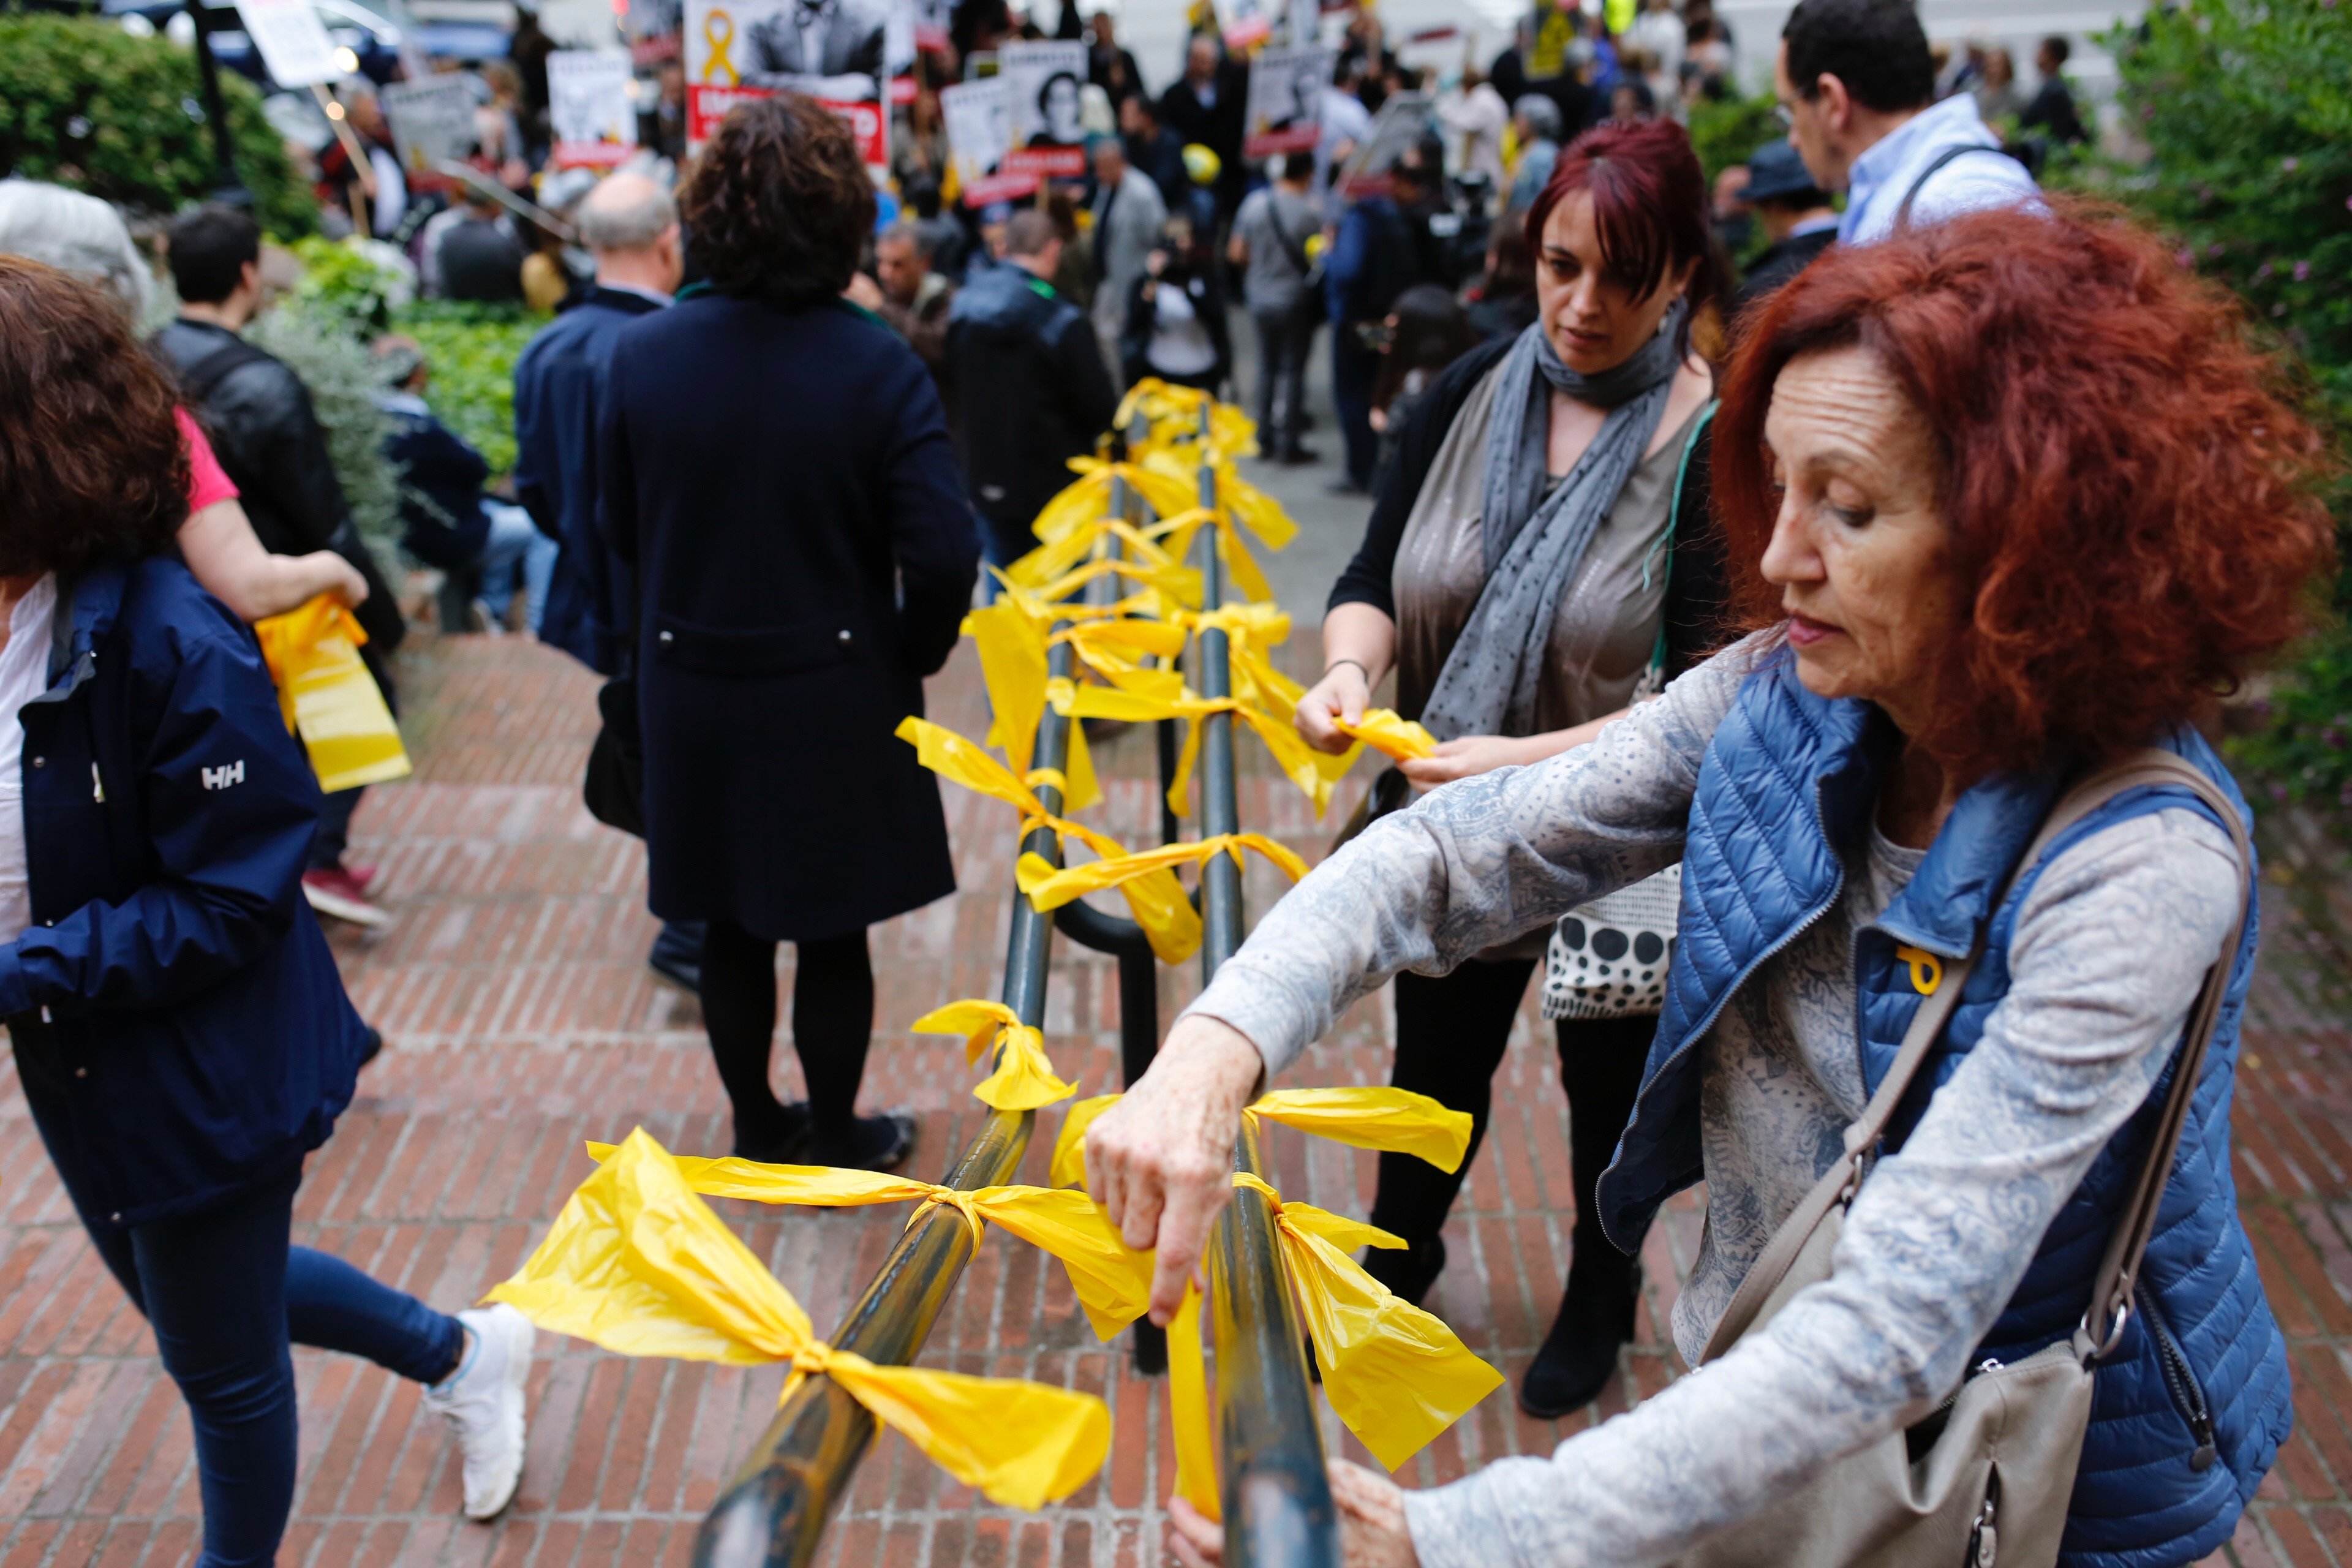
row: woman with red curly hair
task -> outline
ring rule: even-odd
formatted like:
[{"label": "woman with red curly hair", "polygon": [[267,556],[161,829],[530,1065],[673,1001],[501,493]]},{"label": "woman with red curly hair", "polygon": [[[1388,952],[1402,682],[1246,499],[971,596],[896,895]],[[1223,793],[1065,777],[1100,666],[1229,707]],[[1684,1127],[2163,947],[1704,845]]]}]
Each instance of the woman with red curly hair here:
[{"label": "woman with red curly hair", "polygon": [[[1436,973],[1668,863],[1684,866],[1680,922],[1663,1016],[1597,1206],[1610,1239],[1635,1249],[1666,1197],[1704,1179],[1707,1228],[1671,1321],[1683,1356],[1710,1367],[1537,1458],[1507,1458],[1446,1488],[1406,1493],[1368,1470],[1334,1467],[1351,1564],[1815,1563],[2025,1559],[2085,1568],[2187,1564],[2221,1547],[2292,1424],[2286,1363],[2231,1189],[2228,1104],[2254,941],[2242,799],[2191,721],[2211,697],[2289,641],[2331,549],[2315,435],[2281,398],[2231,306],[2118,219],[2074,211],[1972,215],[1822,258],[1750,322],[1725,381],[1715,462],[1717,504],[1751,633],[1572,752],[1440,788],[1336,854],[1278,905],[1177,1025],[1148,1076],[1087,1136],[1089,1184],[1135,1243],[1158,1243],[1154,1312],[1172,1307],[1226,1187],[1220,1163],[1245,1100],[1367,991],[1403,969]],[[1822,1479],[1883,1455],[1886,1490],[1958,1487],[1958,1532],[1924,1555],[1832,1538],[1853,1522]],[[2011,1434],[2001,1467],[1952,1468],[1984,1447],[1959,1417],[2023,1394],[2027,1369],[2081,1391],[2067,1420]],[[1217,1531],[1176,1507],[1174,1547],[1188,1563],[1217,1557]],[[1834,1237],[1764,1299],[1818,1217]]]}]

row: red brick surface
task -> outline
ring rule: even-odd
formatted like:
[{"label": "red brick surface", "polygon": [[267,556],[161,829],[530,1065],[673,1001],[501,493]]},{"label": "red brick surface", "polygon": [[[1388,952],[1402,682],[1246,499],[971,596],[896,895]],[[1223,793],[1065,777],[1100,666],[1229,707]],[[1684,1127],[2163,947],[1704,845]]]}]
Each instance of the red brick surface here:
[{"label": "red brick surface", "polygon": [[[353,997],[390,1041],[331,1142],[311,1160],[297,1233],[447,1310],[466,1305],[517,1265],[588,1166],[579,1144],[642,1124],[680,1152],[724,1152],[726,1118],[692,1002],[649,974],[640,847],[585,816],[577,784],[594,721],[592,678],[535,644],[465,638],[428,645],[404,658],[416,777],[372,793],[358,818],[354,858],[380,863],[388,930],[335,937]],[[413,1386],[352,1360],[300,1351],[301,1471],[284,1564],[496,1564],[507,1568],[686,1563],[699,1517],[772,1410],[782,1373],[618,1358],[542,1335],[520,1497],[492,1526],[462,1521],[455,1455]],[[141,1322],[87,1247],[34,1135],[10,1068],[0,1068],[0,1564],[181,1564],[191,1559],[199,1513],[185,1415]],[[2240,1079],[2238,1181],[2266,1279],[2293,1344],[2299,1428],[2226,1557],[2248,1568],[2352,1563],[2352,1052],[2330,984],[2343,966],[2330,921],[2298,918],[2297,889],[2273,888],[2263,978]],[[834,1525],[826,1562],[843,1564],[1129,1565],[1160,1562],[1158,1501],[1171,1488],[1165,1383],[1136,1378],[1120,1346],[1096,1344],[1058,1270],[992,1237],[934,1332],[926,1364],[1030,1376],[1102,1393],[1116,1418],[1106,1472],[1065,1504],[1033,1519],[981,1502],[887,1433],[873,1448]],[[1503,1066],[1496,1121],[1448,1234],[1452,1263],[1431,1304],[1515,1380],[1550,1320],[1573,1216],[1555,1062],[1530,1009]],[[929,1006],[998,991],[1007,934],[1011,817],[1002,805],[946,791],[963,892],[876,931],[880,1018],[866,1101],[919,1116],[917,1174],[934,1174],[976,1124],[959,1043],[904,1032]],[[899,1222],[889,1211],[813,1212],[719,1205],[825,1330],[862,1287]],[[1058,943],[1045,1024],[1055,1064],[1090,1092],[1117,1086],[1117,988],[1109,962]],[[1407,1484],[1432,1485],[1500,1455],[1539,1450],[1627,1404],[1623,1379],[1591,1411],[1557,1425],[1528,1422],[1498,1393],[1405,1468]],[[1663,1325],[1698,1237],[1698,1207],[1686,1194],[1650,1237],[1648,1310],[1626,1366],[1634,1393],[1654,1392],[1677,1372]],[[1276,1131],[1276,1175],[1285,1193],[1359,1215],[1370,1202],[1371,1157]],[[1385,1076],[1385,1006],[1365,1004],[1297,1070],[1297,1082],[1379,1082]],[[1138,843],[1157,827],[1140,736],[1098,748],[1112,795],[1100,825]],[[1257,761],[1244,785],[1244,822],[1318,855],[1330,830]],[[962,655],[933,689],[933,716],[976,737],[986,727],[973,667]],[[1045,1112],[1023,1173],[1039,1181],[1059,1115]],[[1191,968],[1162,973],[1163,1017],[1194,988]],[[1253,909],[1278,889],[1254,866]],[[1362,1456],[1326,1415],[1336,1449]],[[779,1081],[797,1071],[780,1044]]]}]

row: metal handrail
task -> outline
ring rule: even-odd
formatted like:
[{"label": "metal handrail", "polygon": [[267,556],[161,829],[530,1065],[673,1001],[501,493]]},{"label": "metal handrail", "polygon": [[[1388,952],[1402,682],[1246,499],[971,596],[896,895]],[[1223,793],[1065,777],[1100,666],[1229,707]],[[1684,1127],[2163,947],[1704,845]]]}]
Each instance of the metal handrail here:
[{"label": "metal handrail", "polygon": [[[825,1521],[845,1489],[877,1428],[873,1415],[828,1377],[806,1377],[784,1403],[702,1523],[693,1559],[696,1568],[800,1568],[815,1558]],[[829,1343],[878,1364],[907,1364],[917,1355],[974,1249],[973,1233],[959,1211],[940,1204],[919,1210]],[[1042,1027],[1053,921],[1015,891],[1003,998],[1025,1025]],[[1033,1131],[1034,1112],[994,1111],[942,1180],[961,1191],[1009,1183],[1018,1170]],[[1070,721],[1048,708],[1040,721],[1034,750],[1036,766],[1059,770],[1066,761]],[[1020,848],[1059,866],[1062,853],[1056,833],[1041,826],[1026,835]],[[1063,793],[1049,782],[1035,788],[1047,814],[1060,814]],[[1066,678],[1071,671],[1066,646],[1050,650],[1048,673]]]},{"label": "metal handrail", "polygon": [[[1211,1335],[1217,1354],[1217,1414],[1223,1455],[1220,1488],[1227,1563],[1238,1568],[1338,1568],[1339,1542],[1319,1426],[1308,1384],[1303,1332],[1266,1198],[1255,1190],[1237,1189],[1215,1223],[1207,1255]],[[1240,867],[1230,854],[1215,856],[1203,868],[1202,983],[1241,945],[1243,916]],[[1213,713],[1203,720],[1200,772],[1204,837],[1240,831],[1231,713]],[[1198,684],[1202,696],[1213,701],[1232,695],[1229,640],[1223,630],[1207,626],[1198,637]],[[1207,611],[1223,606],[1218,525],[1202,525],[1194,544]],[[1234,1158],[1236,1171],[1265,1174],[1255,1132],[1245,1124]],[[1217,479],[1207,452],[1208,412],[1203,408],[1200,504],[1217,507]]]}]

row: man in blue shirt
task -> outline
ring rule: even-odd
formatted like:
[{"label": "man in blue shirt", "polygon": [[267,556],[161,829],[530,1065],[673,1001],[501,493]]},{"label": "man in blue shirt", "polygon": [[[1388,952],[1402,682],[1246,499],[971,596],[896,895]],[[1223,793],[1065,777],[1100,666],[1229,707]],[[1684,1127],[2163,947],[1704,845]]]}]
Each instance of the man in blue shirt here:
[{"label": "man in blue shirt", "polygon": [[[596,260],[595,286],[532,339],[516,364],[513,413],[518,451],[513,478],[516,495],[540,529],[561,542],[539,635],[606,677],[624,675],[633,639],[629,613],[635,597],[628,568],[611,551],[599,518],[597,434],[600,405],[617,335],[632,320],[667,306],[683,276],[682,247],[675,202],[659,184],[639,174],[619,173],[607,177],[585,198],[576,217],[582,238]],[[656,973],[688,990],[698,989],[701,933],[698,925],[665,924],[648,959]]]},{"label": "man in blue shirt", "polygon": [[1869,243],[1885,237],[1902,223],[1928,224],[1970,210],[2040,204],[2033,179],[1984,124],[1970,93],[1935,100],[1935,71],[1927,39],[1911,0],[1801,0],[1784,26],[1774,85],[1794,145],[1821,189],[1848,193],[1837,235],[1842,244]]}]

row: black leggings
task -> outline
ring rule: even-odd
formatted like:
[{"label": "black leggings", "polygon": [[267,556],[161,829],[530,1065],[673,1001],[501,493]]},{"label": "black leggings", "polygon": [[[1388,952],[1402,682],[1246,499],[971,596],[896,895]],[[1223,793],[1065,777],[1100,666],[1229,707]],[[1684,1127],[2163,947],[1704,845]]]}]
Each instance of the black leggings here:
[{"label": "black leggings", "polygon": [[[789,1131],[785,1114],[769,1082],[769,1066],[778,1009],[775,956],[779,942],[754,935],[730,921],[715,919],[708,923],[700,965],[700,995],[713,1056],[732,1106],[736,1141],[748,1146],[780,1142]],[[845,1139],[851,1130],[874,1020],[875,991],[866,932],[862,930],[845,936],[799,942],[793,1005],[793,1037],[807,1085],[812,1129],[822,1141]]]},{"label": "black leggings", "polygon": [[[1457,1172],[1449,1174],[1411,1155],[1382,1154],[1370,1221],[1420,1248],[1436,1238],[1482,1142],[1490,1118],[1492,1082],[1537,961],[1527,958],[1494,962],[1468,961],[1443,978],[1402,973],[1395,976],[1396,1047],[1391,1083],[1473,1115],[1469,1150]],[[1557,1027],[1562,1085],[1570,1100],[1570,1152],[1576,1204],[1572,1257],[1600,1261],[1619,1257],[1600,1228],[1594,1193],[1631,1114],[1656,1018],[1643,1018],[1559,1021]]]}]

